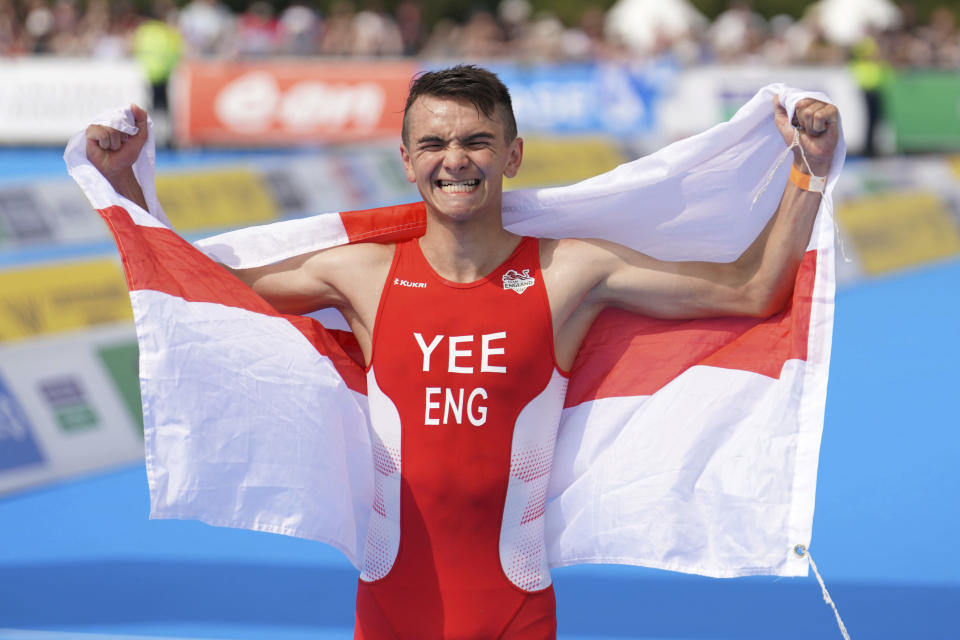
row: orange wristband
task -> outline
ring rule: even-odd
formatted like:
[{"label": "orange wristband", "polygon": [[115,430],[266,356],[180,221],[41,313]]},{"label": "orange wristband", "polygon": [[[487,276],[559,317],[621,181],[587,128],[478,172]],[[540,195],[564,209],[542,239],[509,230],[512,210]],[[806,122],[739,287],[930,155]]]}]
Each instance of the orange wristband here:
[{"label": "orange wristband", "polygon": [[819,193],[824,193],[826,181],[826,177],[822,177],[803,173],[796,166],[792,166],[789,177],[789,181],[799,188],[803,190]]}]

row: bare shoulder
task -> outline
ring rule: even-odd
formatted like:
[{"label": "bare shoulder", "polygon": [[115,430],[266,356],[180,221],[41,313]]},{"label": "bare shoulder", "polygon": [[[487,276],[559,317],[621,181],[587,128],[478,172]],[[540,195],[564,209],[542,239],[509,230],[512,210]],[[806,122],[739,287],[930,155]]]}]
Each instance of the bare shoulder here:
[{"label": "bare shoulder", "polygon": [[571,366],[585,334],[604,305],[595,299],[594,291],[601,285],[613,262],[615,244],[601,240],[589,239],[541,239],[540,244],[541,269],[551,311],[555,335],[555,352],[558,364],[567,371]]},{"label": "bare shoulder", "polygon": [[349,298],[351,292],[375,292],[378,298],[383,283],[393,259],[395,244],[358,243],[334,247],[314,254],[307,259],[303,266],[309,276],[324,283],[340,292],[344,297]]},{"label": "bare shoulder", "polygon": [[545,240],[541,246],[541,265],[549,293],[565,306],[572,304],[576,306],[617,304],[621,296],[620,289],[629,289],[627,297],[634,299],[656,285],[668,273],[676,269],[676,263],[666,263],[624,245],[607,240],[593,238],[577,239]]},{"label": "bare shoulder", "polygon": [[359,243],[354,245],[344,245],[294,257],[281,262],[257,268],[231,271],[280,311],[286,313],[307,313],[331,306],[344,310],[370,307],[378,299],[393,257],[394,244]]},{"label": "bare shoulder", "polygon": [[554,239],[542,238],[540,242],[540,253],[541,269],[555,320],[563,321],[604,278],[612,263],[610,249],[606,246],[614,244],[602,240],[569,238],[563,239]]},{"label": "bare shoulder", "polygon": [[586,241],[580,239],[570,238],[563,238],[559,239],[549,238],[539,238],[539,249],[542,269],[552,269],[561,266],[568,261],[576,258],[586,245]]},{"label": "bare shoulder", "polygon": [[631,258],[635,259],[642,255],[622,245],[610,241],[593,238],[574,238],[554,239],[542,238],[540,242],[540,250],[541,264],[544,271],[562,272],[575,271],[597,277],[601,277],[617,264]]},{"label": "bare shoulder", "polygon": [[394,254],[394,244],[365,243],[358,243],[333,247],[313,254],[305,261],[305,266],[313,273],[325,276],[336,274],[349,278],[352,273],[384,269],[388,269]]},{"label": "bare shoulder", "polygon": [[600,259],[606,256],[616,256],[623,252],[636,253],[624,245],[611,241],[598,238],[563,238],[559,239],[541,238],[541,255],[550,254],[557,254],[564,259],[571,258],[593,257]]}]

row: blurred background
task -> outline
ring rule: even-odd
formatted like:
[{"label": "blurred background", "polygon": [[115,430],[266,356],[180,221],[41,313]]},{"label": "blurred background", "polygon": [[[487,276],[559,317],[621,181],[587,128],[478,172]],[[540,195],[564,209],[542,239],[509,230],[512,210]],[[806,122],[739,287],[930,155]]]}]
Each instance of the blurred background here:
[{"label": "blurred background", "polygon": [[[315,543],[175,521],[148,522],[135,336],[122,271],[107,229],[63,170],[62,146],[103,109],[136,102],[149,108],[158,137],[158,194],[176,228],[188,238],[313,213],[364,208],[417,199],[416,190],[405,181],[397,150],[402,107],[410,77],[418,71],[471,61],[494,69],[510,88],[525,146],[524,168],[509,189],[564,184],[599,173],[728,119],[759,87],[775,82],[828,93],[841,108],[849,157],[835,195],[839,244],[836,326],[812,550],[853,638],[959,638],[960,564],[955,549],[960,520],[960,421],[953,401],[960,386],[960,6],[957,2],[865,0],[788,1],[552,0],[289,2],[0,0],[0,639],[160,637],[223,638],[351,638],[356,573],[338,553]],[[556,571],[561,638],[840,638],[814,578],[713,580],[629,567],[574,567]]]}]

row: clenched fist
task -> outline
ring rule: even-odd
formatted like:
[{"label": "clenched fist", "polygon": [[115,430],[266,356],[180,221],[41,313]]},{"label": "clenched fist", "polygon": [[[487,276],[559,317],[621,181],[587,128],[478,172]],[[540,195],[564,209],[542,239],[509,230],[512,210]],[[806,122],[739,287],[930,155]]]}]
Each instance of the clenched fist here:
[{"label": "clenched fist", "polygon": [[147,139],[148,132],[146,111],[137,105],[130,105],[138,131],[135,135],[129,135],[116,129],[100,125],[90,125],[86,130],[86,154],[91,163],[111,182],[133,166]]},{"label": "clenched fist", "polygon": [[100,171],[118,193],[145,209],[148,209],[142,190],[132,169],[148,137],[148,117],[146,111],[137,105],[130,105],[137,132],[131,135],[110,127],[99,125],[90,125],[86,130],[86,155],[91,164]]},{"label": "clenched fist", "polygon": [[795,134],[799,137],[800,148],[794,150],[796,167],[806,173],[807,169],[803,159],[805,157],[815,175],[826,176],[832,161],[833,155],[839,139],[838,110],[834,105],[811,99],[801,100],[797,103],[792,123],[788,117],[786,110],[775,95],[774,99],[775,119],[777,126],[787,144],[792,144]]}]

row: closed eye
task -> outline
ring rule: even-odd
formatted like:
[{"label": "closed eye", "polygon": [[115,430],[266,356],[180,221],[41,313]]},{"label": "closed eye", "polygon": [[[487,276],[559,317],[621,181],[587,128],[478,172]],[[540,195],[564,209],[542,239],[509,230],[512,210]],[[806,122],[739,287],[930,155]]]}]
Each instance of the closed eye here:
[{"label": "closed eye", "polygon": [[472,149],[481,149],[490,146],[494,140],[494,135],[485,132],[472,135],[463,140],[464,147],[465,146]]},{"label": "closed eye", "polygon": [[437,151],[442,149],[446,145],[446,141],[439,137],[433,136],[426,136],[417,140],[417,149],[425,151]]}]

